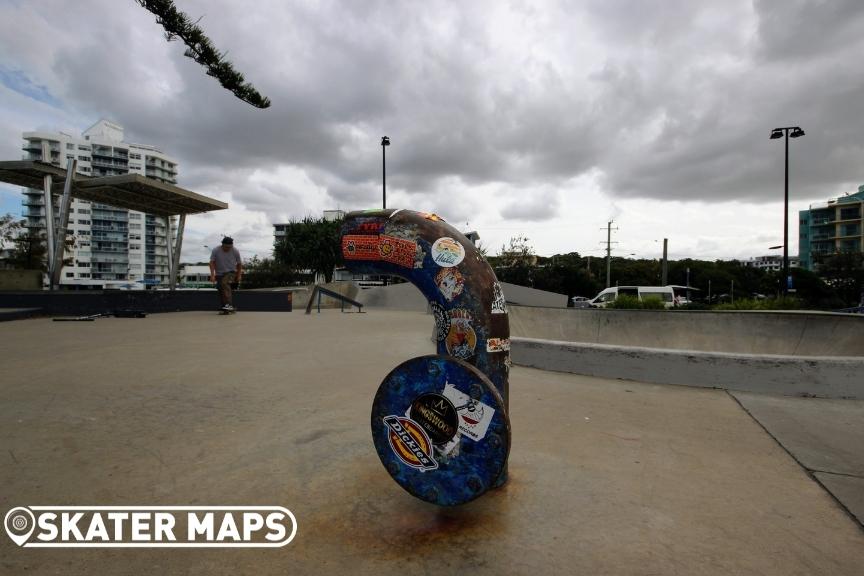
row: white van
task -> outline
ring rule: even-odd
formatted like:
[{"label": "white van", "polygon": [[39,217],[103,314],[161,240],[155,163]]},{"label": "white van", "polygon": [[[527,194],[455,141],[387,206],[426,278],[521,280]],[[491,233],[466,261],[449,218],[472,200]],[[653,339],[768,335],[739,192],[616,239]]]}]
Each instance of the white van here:
[{"label": "white van", "polygon": [[603,308],[616,299],[619,295],[628,295],[636,297],[641,301],[647,298],[656,298],[662,300],[666,308],[670,308],[674,306],[675,297],[673,288],[670,286],[617,286],[608,288],[599,293],[591,302],[591,306]]}]

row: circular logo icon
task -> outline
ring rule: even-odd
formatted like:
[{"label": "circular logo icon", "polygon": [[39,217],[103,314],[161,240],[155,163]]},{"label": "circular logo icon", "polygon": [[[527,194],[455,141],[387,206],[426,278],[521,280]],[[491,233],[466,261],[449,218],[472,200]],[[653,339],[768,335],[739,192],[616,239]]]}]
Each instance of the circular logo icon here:
[{"label": "circular logo icon", "polygon": [[419,424],[408,418],[392,415],[384,418],[383,421],[388,428],[388,440],[391,448],[398,458],[410,467],[422,470],[434,469],[438,466],[432,455],[432,445],[428,436]]},{"label": "circular logo icon", "polygon": [[440,445],[449,442],[458,432],[459,421],[457,412],[452,402],[445,396],[435,393],[425,393],[415,399],[412,403],[410,409],[410,418],[416,422],[425,430],[433,444]]},{"label": "circular logo icon", "polygon": [[8,511],[4,520],[5,528],[9,537],[18,545],[21,546],[25,543],[35,528],[35,519],[33,514],[29,509],[22,507],[17,507]]},{"label": "circular logo icon", "polygon": [[455,239],[448,237],[443,237],[436,240],[431,247],[431,253],[433,261],[440,266],[445,267],[453,267],[459,265],[463,260],[465,256],[465,251],[463,246]]},{"label": "circular logo icon", "polygon": [[430,306],[436,326],[435,335],[436,341],[440,342],[445,340],[450,330],[450,325],[451,325],[449,313],[444,307],[436,302],[430,302]]}]

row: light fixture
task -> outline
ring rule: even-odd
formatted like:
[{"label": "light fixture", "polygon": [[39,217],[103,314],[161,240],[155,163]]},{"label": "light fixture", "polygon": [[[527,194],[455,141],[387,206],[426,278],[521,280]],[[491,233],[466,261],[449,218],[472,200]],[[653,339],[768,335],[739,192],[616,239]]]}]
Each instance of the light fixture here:
[{"label": "light fixture", "polygon": [[783,137],[783,134],[782,130],[775,130],[777,129],[773,130],[771,134],[770,139],[778,139]]},{"label": "light fixture", "polygon": [[797,138],[805,135],[804,131],[801,128],[797,127],[795,128],[794,128],[790,134],[790,137],[795,138]]},{"label": "light fixture", "polygon": [[382,136],[381,145],[384,146],[388,146],[390,145],[390,141],[389,137],[385,136],[383,138]]}]

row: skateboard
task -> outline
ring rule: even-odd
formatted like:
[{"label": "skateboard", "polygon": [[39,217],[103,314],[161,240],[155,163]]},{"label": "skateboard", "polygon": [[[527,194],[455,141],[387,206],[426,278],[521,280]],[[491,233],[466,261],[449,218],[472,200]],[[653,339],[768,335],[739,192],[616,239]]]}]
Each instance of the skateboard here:
[{"label": "skateboard", "polygon": [[237,311],[236,307],[235,309],[231,310],[226,310],[220,309],[219,311],[219,315],[226,315],[235,314]]}]

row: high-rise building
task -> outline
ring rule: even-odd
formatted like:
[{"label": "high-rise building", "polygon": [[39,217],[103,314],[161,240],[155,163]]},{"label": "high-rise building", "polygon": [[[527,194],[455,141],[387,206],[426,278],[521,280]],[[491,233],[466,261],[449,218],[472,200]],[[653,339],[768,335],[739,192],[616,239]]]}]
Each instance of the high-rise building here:
[{"label": "high-rise building", "polygon": [[[164,219],[140,212],[113,207],[109,205],[73,199],[70,211],[68,233],[74,240],[74,247],[66,250],[64,260],[68,262],[61,271],[60,283],[68,288],[108,288],[112,287],[141,288],[150,285],[169,284],[167,243],[168,235]],[[95,176],[108,176],[136,173],[165,183],[176,184],[178,163],[154,146],[124,142],[124,127],[103,119],[84,131],[79,137],[61,132],[24,132],[24,159],[47,161],[65,168],[69,159],[77,159],[77,173]],[[27,188],[23,190],[23,213],[28,227],[37,232],[46,228],[43,190]]]},{"label": "high-rise building", "polygon": [[817,204],[811,204],[810,209],[799,211],[799,254],[802,267],[815,271],[818,267],[818,257],[846,252],[864,252],[864,185],[860,185],[857,192]]}]

